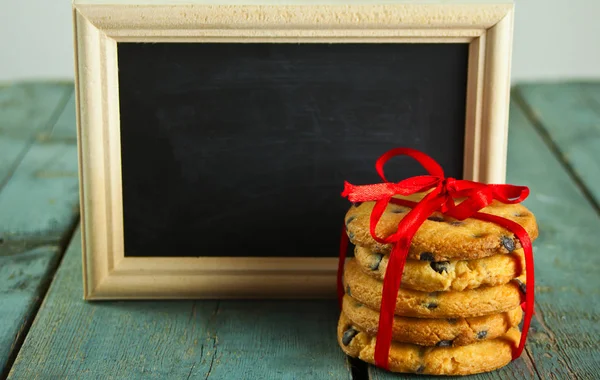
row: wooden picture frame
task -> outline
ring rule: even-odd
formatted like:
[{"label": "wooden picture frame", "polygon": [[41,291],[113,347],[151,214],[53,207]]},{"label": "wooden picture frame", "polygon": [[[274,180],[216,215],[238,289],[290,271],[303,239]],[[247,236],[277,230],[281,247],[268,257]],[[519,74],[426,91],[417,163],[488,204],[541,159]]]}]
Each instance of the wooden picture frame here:
[{"label": "wooden picture frame", "polygon": [[358,4],[346,5],[336,1],[325,3],[294,1],[282,5],[278,2],[199,0],[178,4],[155,1],[121,0],[117,1],[75,0],[73,4],[78,138],[79,150],[84,296],[86,300],[127,299],[284,297],[332,297],[335,293],[336,258],[232,258],[228,257],[170,258],[124,257],[123,230],[117,42],[328,42],[465,43],[469,44],[468,77],[464,150],[464,178],[491,183],[504,183],[506,162],[513,14],[512,2],[387,1],[376,4]]}]

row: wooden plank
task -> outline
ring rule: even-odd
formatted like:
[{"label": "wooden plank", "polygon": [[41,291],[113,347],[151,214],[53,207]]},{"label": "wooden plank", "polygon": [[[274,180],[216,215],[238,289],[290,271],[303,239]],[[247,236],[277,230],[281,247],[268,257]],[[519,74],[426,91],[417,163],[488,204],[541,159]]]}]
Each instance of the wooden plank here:
[{"label": "wooden plank", "polygon": [[598,112],[600,112],[600,81],[593,82],[583,82],[579,84],[579,85],[583,92],[591,108],[595,109]]},{"label": "wooden plank", "polygon": [[0,191],[0,235],[4,240],[41,239],[48,241],[58,241],[70,227],[78,214],[79,196],[77,162],[77,146],[71,143],[47,141],[43,143],[35,142],[14,172],[11,179]]},{"label": "wooden plank", "polygon": [[21,138],[16,138],[0,135],[0,189],[5,182],[6,183],[12,172],[24,155],[29,147],[29,145],[27,141]]},{"label": "wooden plank", "polygon": [[[11,173],[10,181],[0,188],[0,236],[3,240],[40,239],[48,241],[58,241],[70,227],[78,212],[79,198],[76,140],[71,138],[75,131],[75,113],[72,86],[61,85],[57,88],[63,89],[52,98],[44,98],[44,100],[61,107],[58,111],[47,113],[48,120],[39,121],[40,125],[36,128],[26,127],[32,129],[30,135],[22,137],[30,146]],[[17,138],[0,135],[0,141],[14,142]],[[13,115],[21,116],[17,111],[11,111]],[[8,119],[5,124],[16,125]],[[61,132],[55,137],[53,131]],[[39,112],[32,110],[32,114],[37,115]],[[21,124],[26,125],[27,121],[21,120]],[[58,127],[54,128],[54,123],[59,123]],[[34,106],[27,104],[26,109]],[[70,101],[65,106],[64,100]],[[8,118],[8,113],[2,114]]]},{"label": "wooden plank", "polygon": [[77,137],[76,122],[75,124],[76,111],[75,92],[71,90],[71,94],[67,102],[63,111],[55,122],[47,128],[37,132],[36,139],[41,142],[46,141],[61,141],[75,144]]},{"label": "wooden plank", "polygon": [[87,303],[82,300],[81,261],[81,246],[79,231],[75,236],[44,302],[9,375],[9,379],[50,378],[119,378],[123,379],[156,378],[182,379],[189,378],[266,378],[289,379],[319,378],[350,379],[350,374],[335,338],[335,329],[338,313],[336,301],[189,301],[109,302]]},{"label": "wooden plank", "polygon": [[20,342],[25,328],[33,318],[33,314],[46,288],[50,277],[57,265],[60,251],[59,246],[41,246],[26,250],[19,246],[18,255],[0,255],[0,322],[0,370],[0,374]]},{"label": "wooden plank", "polygon": [[47,85],[23,84],[0,88],[0,172],[0,252],[0,345],[0,378],[6,372],[17,351],[47,289],[49,280],[54,272],[62,252],[61,243],[70,233],[78,215],[78,201],[77,178],[63,176],[67,172],[76,174],[76,146],[72,143],[36,143],[36,133],[53,127],[53,123],[62,118],[66,123],[69,119],[74,127],[75,117],[67,111],[62,112],[72,90],[72,85]]},{"label": "wooden plank", "polygon": [[600,265],[600,256],[594,254],[600,242],[600,217],[571,178],[526,119],[520,108],[513,106],[511,142],[513,146],[509,148],[509,166],[512,170],[508,181],[529,185],[532,194],[525,204],[536,214],[541,231],[540,237],[534,244],[535,251],[537,288],[536,301],[537,306],[529,348],[541,378],[595,378],[600,364],[600,354],[597,349],[597,343],[600,336],[600,326],[596,323],[600,317],[600,304],[589,301],[599,294],[597,275]]},{"label": "wooden plank", "polygon": [[48,126],[50,115],[58,116],[61,112],[62,108],[73,92],[73,82],[55,83],[23,82],[16,82],[0,85],[0,134],[18,137],[27,138],[31,136],[31,132],[35,132],[42,127]]},{"label": "wooden plank", "polygon": [[551,141],[551,145],[559,154],[560,159],[569,167],[577,181],[583,185],[595,201],[596,205],[600,204],[600,148],[600,96],[600,84],[569,83],[531,84],[521,85],[515,90],[516,98],[528,116],[540,130],[544,137]]},{"label": "wooden plank", "polygon": [[337,343],[335,326],[340,313],[335,300],[322,301],[221,301],[214,329],[214,339],[219,340],[215,347],[216,356],[210,372],[211,376],[217,379],[234,378],[256,379],[263,378],[289,379],[326,378],[334,379],[351,378],[345,366],[345,358]]},{"label": "wooden plank", "polygon": [[[531,332],[528,339],[527,350],[535,366],[535,373],[542,379],[596,378],[600,362],[600,353],[597,348],[600,331],[600,304],[592,301],[599,294],[597,274],[600,269],[600,256],[595,254],[600,242],[600,217],[594,210],[557,159],[548,148],[520,108],[514,104],[511,108],[507,181],[511,183],[526,185],[532,190],[530,196],[524,204],[535,213],[540,229],[540,237],[534,242],[536,283],[536,315],[533,320]],[[503,370],[478,378],[519,378],[516,368],[527,358],[523,356]],[[371,379],[387,379],[392,378],[378,370],[371,370]]]},{"label": "wooden plank", "polygon": [[63,106],[72,92],[72,85],[61,84],[16,83],[14,84],[0,86],[0,188],[1,188],[29,147],[31,137],[36,131],[52,125],[60,113]]}]

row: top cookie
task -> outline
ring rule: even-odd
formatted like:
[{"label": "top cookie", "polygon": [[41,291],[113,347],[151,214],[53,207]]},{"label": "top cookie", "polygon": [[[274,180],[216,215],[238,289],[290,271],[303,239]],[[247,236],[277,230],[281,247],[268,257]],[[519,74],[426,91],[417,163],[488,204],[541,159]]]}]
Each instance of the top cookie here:
[{"label": "top cookie", "polygon": [[[463,221],[459,221],[435,211],[421,226],[412,239],[408,257],[417,260],[437,261],[477,259],[497,254],[505,254],[521,247],[520,242],[511,231],[492,223],[470,218]],[[372,237],[369,230],[370,218],[375,202],[365,202],[351,207],[346,214],[345,221],[349,238],[353,244],[366,247],[375,252],[389,253],[391,246],[378,243]],[[533,214],[521,204],[504,204],[495,200],[491,205],[481,210],[481,212],[499,216],[513,221],[521,225],[528,233],[532,242],[538,235],[538,228],[536,220]],[[376,231],[378,236],[384,238],[396,232],[399,223],[411,208],[390,203],[387,207],[378,224]],[[420,193],[408,197],[396,196],[396,198],[418,201],[426,194]]]}]

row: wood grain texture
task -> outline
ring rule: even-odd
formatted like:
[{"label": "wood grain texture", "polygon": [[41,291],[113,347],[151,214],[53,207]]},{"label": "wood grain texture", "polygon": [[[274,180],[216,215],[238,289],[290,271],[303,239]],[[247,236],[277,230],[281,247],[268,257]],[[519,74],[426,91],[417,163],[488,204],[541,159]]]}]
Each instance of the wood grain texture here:
[{"label": "wood grain texture", "polygon": [[33,238],[47,240],[59,240],[72,223],[78,212],[78,206],[77,149],[76,145],[59,142],[48,142],[43,144],[34,144],[30,149],[8,183],[4,187],[0,193],[0,235],[7,241]]},{"label": "wood grain texture", "polygon": [[62,111],[62,107],[73,92],[73,84],[69,82],[61,83],[17,82],[15,83],[0,84],[0,134],[24,138],[30,137],[31,133],[47,127],[51,127],[51,117],[57,118]]},{"label": "wood grain texture", "polygon": [[333,379],[352,378],[346,368],[343,354],[337,345],[335,327],[339,313],[335,300],[319,301],[220,301],[212,335],[217,343],[214,347],[215,355],[210,374],[216,379],[236,378],[251,379],[267,378],[280,379],[306,379],[310,378]]},{"label": "wood grain texture", "polygon": [[1,374],[22,338],[24,330],[34,316],[35,307],[39,304],[43,295],[43,290],[47,288],[48,281],[58,262],[60,250],[58,246],[49,245],[36,247],[25,251],[19,250],[18,254],[6,256],[0,254],[0,322],[0,370]]},{"label": "wood grain texture", "polygon": [[568,83],[529,84],[519,85],[515,92],[522,107],[557,152],[561,160],[567,165],[574,175],[587,189],[595,200],[596,204],[600,204],[600,148],[600,83]]},{"label": "wood grain texture", "polygon": [[[600,336],[600,304],[590,301],[598,296],[600,287],[597,274],[600,267],[600,256],[594,254],[600,242],[600,218],[550,150],[543,141],[520,108],[514,104],[511,109],[508,164],[508,183],[530,186],[531,194],[524,204],[536,214],[540,230],[540,236],[534,243],[536,283],[536,310],[527,344],[527,352],[535,365],[534,374],[541,379],[554,379],[595,378],[600,362],[600,354],[597,349],[597,343]],[[531,369],[527,364],[527,354],[501,370],[478,378],[526,378],[532,376]],[[392,377],[374,368],[371,373],[373,379],[384,379]]]},{"label": "wood grain texture", "polygon": [[81,274],[81,235],[76,233],[46,298],[9,375],[10,379],[58,378],[101,378],[124,379],[159,378],[179,379],[192,378],[244,378],[295,379],[314,378],[350,379],[350,374],[335,338],[335,326],[338,314],[336,301],[300,301],[296,302],[258,301],[173,301],[151,302],[109,302],[87,303],[81,299],[82,287]]},{"label": "wood grain texture", "polygon": [[598,111],[600,107],[600,79],[595,81],[584,82],[578,83],[588,101],[591,107]]},{"label": "wood grain texture", "polygon": [[37,131],[50,127],[59,115],[69,94],[73,91],[72,85],[62,84],[15,83],[0,86],[0,188],[7,181],[15,167],[28,149],[32,138]]},{"label": "wood grain texture", "polygon": [[77,143],[77,132],[75,119],[76,115],[76,108],[75,95],[72,84],[70,87],[69,96],[62,111],[55,122],[47,128],[40,131],[36,134],[36,140],[40,142],[49,141],[57,142],[58,141],[75,144]]},{"label": "wood grain texture", "polygon": [[[597,274],[600,267],[600,255],[594,254],[600,244],[600,218],[566,171],[562,168],[558,158],[545,148],[540,137],[529,125],[520,109],[513,106],[512,141],[509,164],[512,169],[510,181],[529,185],[532,194],[525,204],[535,212],[540,228],[540,238],[534,243],[536,266],[536,317],[533,321],[533,329],[528,346],[541,378],[595,378],[600,364],[600,353],[596,347],[600,336],[600,304],[589,301],[597,298],[600,293],[600,281]],[[570,119],[576,119],[582,110],[575,108],[563,111],[575,113]],[[559,93],[565,89],[557,86],[555,90]],[[563,149],[559,139],[559,148]]]},{"label": "wood grain texture", "polygon": [[[0,237],[6,241],[35,238],[47,241],[58,241],[73,222],[73,218],[78,214],[79,197],[77,163],[77,148],[76,141],[65,133],[57,141],[52,138],[53,122],[35,130],[33,141],[27,142],[29,148],[11,173],[10,179],[0,190]],[[74,133],[75,114],[72,105],[52,118],[54,122],[61,119],[64,126],[69,118]]]},{"label": "wood grain texture", "polygon": [[[78,203],[78,196],[64,191],[66,184],[62,179],[49,181],[42,174],[44,169],[57,167],[55,163],[47,161],[49,157],[60,157],[67,147],[61,144],[40,144],[36,140],[38,134],[53,127],[55,122],[62,117],[65,121],[71,118],[71,126],[74,126],[74,117],[68,110],[63,112],[65,104],[73,90],[72,85],[58,84],[35,84],[31,83],[0,87],[0,331],[0,378],[16,353],[45,292],[50,278],[56,268],[62,251],[61,242],[70,231],[77,214],[72,205]],[[63,157],[64,161],[76,159],[73,151],[70,155]],[[56,210],[69,210],[62,213]],[[69,148],[74,150],[74,143]]]},{"label": "wood grain texture", "polygon": [[324,1],[320,2],[306,1],[287,2],[274,1],[258,4],[224,1],[195,1],[183,4],[171,4],[167,1],[151,4],[147,2],[142,3],[136,0],[99,4],[93,1],[75,1],[75,9],[84,14],[89,21],[112,38],[135,35],[139,37],[149,36],[148,30],[157,36],[176,35],[192,36],[210,29],[222,29],[212,35],[227,37],[229,28],[221,28],[224,24],[238,30],[248,30],[247,35],[257,37],[266,29],[279,29],[277,37],[284,37],[284,29],[293,30],[292,34],[298,35],[297,29],[309,31],[306,35],[315,37],[326,34],[373,36],[369,33],[355,33],[359,29],[386,29],[397,35],[427,36],[431,30],[435,36],[472,34],[478,36],[504,18],[513,8],[512,2],[458,4],[445,1],[423,3],[422,1],[390,1],[373,4]]}]

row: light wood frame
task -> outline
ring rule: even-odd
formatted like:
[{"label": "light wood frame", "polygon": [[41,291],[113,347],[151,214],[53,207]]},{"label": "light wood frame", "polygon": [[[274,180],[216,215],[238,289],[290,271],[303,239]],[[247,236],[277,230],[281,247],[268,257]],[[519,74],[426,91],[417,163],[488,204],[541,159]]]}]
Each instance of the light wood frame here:
[{"label": "light wood frame", "polygon": [[301,0],[284,3],[275,0],[251,1],[189,0],[184,4],[168,1],[103,0],[75,0],[73,4],[82,237],[84,298],[88,300],[174,298],[332,297],[335,293],[336,258],[141,258],[124,256],[117,51],[117,42],[362,42],[424,43],[429,42],[470,43],[465,133],[464,178],[487,182],[502,183],[505,179],[511,56],[514,4],[510,1],[386,1],[347,5],[339,1],[319,2]]}]

